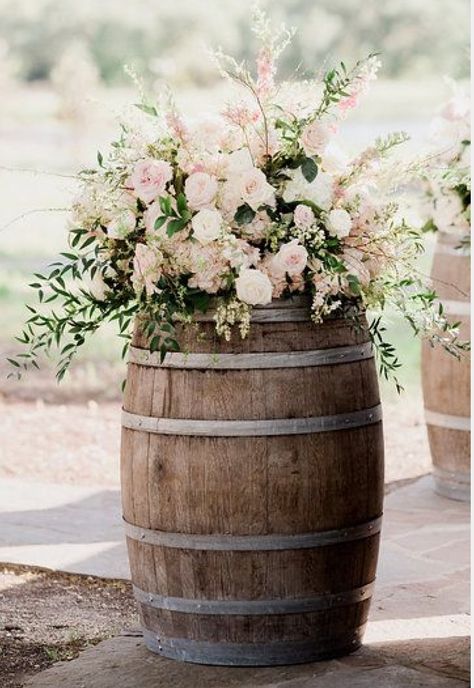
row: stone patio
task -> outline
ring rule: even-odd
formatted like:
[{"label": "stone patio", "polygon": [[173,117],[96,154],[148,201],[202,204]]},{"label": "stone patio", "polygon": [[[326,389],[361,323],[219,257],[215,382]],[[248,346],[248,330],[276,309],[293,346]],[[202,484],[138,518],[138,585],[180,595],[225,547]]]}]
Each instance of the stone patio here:
[{"label": "stone patio", "polygon": [[[136,635],[125,635],[106,641],[82,653],[78,659],[68,663],[61,663],[29,680],[24,688],[92,688],[211,687],[334,688],[455,688],[468,685],[469,587],[469,506],[433,494],[431,478],[427,476],[390,492],[386,499],[379,573],[364,648],[352,656],[340,660],[293,667],[246,669],[209,667],[182,664],[150,654]],[[0,561],[28,564],[105,577],[129,577],[120,519],[119,491],[111,489],[29,484],[16,480],[2,480],[0,484],[1,515],[3,526],[0,536]]]}]

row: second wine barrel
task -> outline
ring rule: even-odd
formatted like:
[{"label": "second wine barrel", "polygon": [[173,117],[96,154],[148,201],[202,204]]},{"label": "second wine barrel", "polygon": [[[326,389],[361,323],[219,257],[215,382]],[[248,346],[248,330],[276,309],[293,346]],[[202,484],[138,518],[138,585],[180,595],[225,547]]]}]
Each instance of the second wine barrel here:
[{"label": "second wine barrel", "polygon": [[266,665],[299,663],[343,655],[359,648],[367,620],[376,572],[383,501],[383,441],[379,389],[372,348],[365,331],[356,329],[344,319],[313,325],[306,302],[289,302],[254,309],[251,332],[246,340],[234,334],[229,342],[215,338],[214,323],[204,319],[198,332],[188,328],[180,332],[181,353],[168,354],[162,364],[138,326],[131,349],[123,416],[122,471],[123,512],[134,591],[139,607],[145,642],[153,652],[183,661],[225,665]]},{"label": "second wine barrel", "polygon": [[[470,498],[470,354],[462,353],[460,361],[440,347],[433,347],[424,342],[422,354],[422,376],[426,423],[433,465],[433,473],[436,492],[449,498],[468,502]],[[470,340],[470,258],[460,247],[461,236],[451,233],[439,232],[431,272],[434,287],[444,307],[445,313],[452,322],[460,322],[460,339]]]}]

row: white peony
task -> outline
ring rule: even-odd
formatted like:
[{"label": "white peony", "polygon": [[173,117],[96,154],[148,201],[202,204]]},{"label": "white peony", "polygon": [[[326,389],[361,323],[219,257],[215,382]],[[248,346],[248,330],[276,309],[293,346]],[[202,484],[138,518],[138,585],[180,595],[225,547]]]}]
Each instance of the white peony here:
[{"label": "white peony", "polygon": [[256,269],[247,268],[241,270],[235,283],[237,296],[242,302],[252,305],[265,305],[271,302],[272,298],[272,285],[270,280],[266,274]]},{"label": "white peony", "polygon": [[333,209],[328,214],[326,221],[326,227],[329,233],[330,234],[336,236],[341,239],[349,235],[352,227],[352,221],[351,217],[347,211],[343,209]]},{"label": "white peony", "polygon": [[303,130],[300,141],[306,155],[310,156],[322,153],[325,149],[330,139],[330,131],[328,126],[316,120],[307,125]]},{"label": "white peony", "polygon": [[194,237],[202,244],[206,244],[218,238],[221,232],[222,224],[222,215],[218,210],[212,209],[201,209],[192,219],[192,225]]}]

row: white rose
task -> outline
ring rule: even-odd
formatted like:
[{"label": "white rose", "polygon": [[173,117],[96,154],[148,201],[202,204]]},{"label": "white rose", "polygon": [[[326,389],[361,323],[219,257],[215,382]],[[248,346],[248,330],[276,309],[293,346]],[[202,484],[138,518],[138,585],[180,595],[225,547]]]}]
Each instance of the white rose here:
[{"label": "white rose", "polygon": [[124,209],[119,211],[115,214],[107,225],[107,237],[114,239],[122,239],[135,229],[136,221],[135,213],[128,209]]},{"label": "white rose", "polygon": [[316,120],[305,126],[303,130],[300,141],[306,155],[311,156],[323,152],[329,141],[330,135],[330,131],[327,125],[325,125]]},{"label": "white rose", "polygon": [[433,219],[436,226],[442,231],[454,225],[465,225],[465,220],[463,223],[462,218],[463,206],[460,198],[456,192],[452,192],[438,196],[435,201],[433,213]]},{"label": "white rose", "polygon": [[337,144],[331,142],[321,156],[321,167],[330,174],[335,175],[343,175],[347,172],[349,161],[348,157]]},{"label": "white rose", "polygon": [[242,148],[231,153],[225,157],[225,161],[226,171],[228,176],[240,174],[246,171],[253,169],[252,157],[248,148]]},{"label": "white rose", "polygon": [[308,254],[306,249],[295,239],[281,246],[278,252],[272,260],[273,266],[277,271],[281,271],[283,273],[288,273],[291,277],[302,273],[307,264]]},{"label": "white rose", "polygon": [[243,302],[252,305],[265,305],[271,302],[272,298],[272,285],[267,275],[256,269],[247,268],[241,270],[236,281],[236,289],[237,297]]},{"label": "white rose", "polygon": [[218,210],[208,209],[201,209],[192,219],[192,224],[194,236],[201,244],[206,244],[218,238],[221,232],[222,222],[222,215]]},{"label": "white rose", "polygon": [[309,229],[313,225],[315,220],[315,216],[311,208],[306,205],[300,204],[295,208],[293,217],[295,226],[300,229],[304,230]]},{"label": "white rose", "polygon": [[193,209],[198,210],[210,205],[216,196],[218,186],[216,177],[203,172],[195,172],[186,179],[185,186],[185,193],[189,206]]},{"label": "white rose", "polygon": [[255,212],[262,204],[271,204],[274,198],[274,188],[269,184],[265,175],[262,171],[257,168],[253,168],[243,172],[239,178],[239,188],[241,199],[251,207]]},{"label": "white rose", "polygon": [[347,211],[343,209],[334,209],[329,212],[326,221],[326,227],[329,233],[330,234],[336,236],[341,239],[349,235],[352,227],[352,221],[351,217]]},{"label": "white rose", "polygon": [[306,198],[323,210],[329,210],[330,206],[331,206],[334,188],[333,178],[325,172],[319,171],[319,172],[314,181],[308,184],[307,194]]},{"label": "white rose", "polygon": [[329,210],[331,205],[334,187],[333,180],[331,176],[325,172],[319,171],[315,179],[310,183],[305,179],[300,167],[291,172],[291,178],[287,183],[283,193],[283,200],[286,202],[303,201],[313,201],[317,206],[323,210]]}]

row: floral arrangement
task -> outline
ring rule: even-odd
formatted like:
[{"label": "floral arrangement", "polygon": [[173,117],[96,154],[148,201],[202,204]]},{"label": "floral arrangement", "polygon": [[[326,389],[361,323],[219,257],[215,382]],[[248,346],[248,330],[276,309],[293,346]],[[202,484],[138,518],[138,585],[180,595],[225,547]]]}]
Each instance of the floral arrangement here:
[{"label": "floral arrangement", "polygon": [[458,235],[460,239],[460,250],[470,252],[471,181],[470,176],[470,100],[456,84],[452,84],[453,95],[442,107],[439,114],[432,122],[430,136],[432,144],[436,147],[437,152],[428,168],[429,173],[425,178],[425,203],[424,212],[426,218],[425,231],[441,231]]},{"label": "floral arrangement", "polygon": [[214,118],[197,121],[185,120],[169,96],[154,103],[142,96],[138,124],[123,120],[120,135],[106,156],[99,153],[96,168],[80,171],[82,191],[73,204],[69,237],[70,249],[32,284],[41,303],[29,307],[31,314],[20,338],[26,350],[11,362],[19,372],[37,364],[38,355],[59,347],[58,378],[63,376],[79,346],[105,321],[115,321],[127,347],[136,316],[150,339],[150,348],[162,353],[179,349],[177,326],[192,322],[197,311],[213,310],[217,333],[228,339],[235,327],[243,338],[249,332],[251,308],[304,293],[311,298],[314,326],[328,318],[346,317],[363,327],[362,313],[371,312],[369,332],[379,354],[381,373],[388,378],[399,365],[394,348],[384,340],[383,312],[390,309],[403,313],[415,332],[457,354],[463,346],[417,269],[417,258],[423,250],[422,233],[407,225],[393,192],[417,166],[390,162],[392,150],[407,141],[405,133],[390,134],[351,158],[338,147],[338,127],[374,82],[380,63],[374,54],[349,69],[344,63],[309,82],[276,83],[276,61],[293,34],[284,28],[274,32],[263,14],[257,11],[255,29],[260,41],[255,77],[247,67],[220,53],[214,55],[224,76],[237,84],[239,96]]}]

